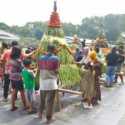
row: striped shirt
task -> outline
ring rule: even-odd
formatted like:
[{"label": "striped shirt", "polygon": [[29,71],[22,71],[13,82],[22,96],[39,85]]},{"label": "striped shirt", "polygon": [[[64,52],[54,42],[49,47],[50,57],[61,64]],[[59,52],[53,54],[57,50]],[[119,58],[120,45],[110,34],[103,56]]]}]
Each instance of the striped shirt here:
[{"label": "striped shirt", "polygon": [[49,53],[50,54],[45,55],[40,57],[38,63],[39,63],[40,75],[40,90],[56,90],[58,88],[57,83],[57,74],[56,70],[57,72],[59,68],[59,59],[58,57],[54,55]]}]

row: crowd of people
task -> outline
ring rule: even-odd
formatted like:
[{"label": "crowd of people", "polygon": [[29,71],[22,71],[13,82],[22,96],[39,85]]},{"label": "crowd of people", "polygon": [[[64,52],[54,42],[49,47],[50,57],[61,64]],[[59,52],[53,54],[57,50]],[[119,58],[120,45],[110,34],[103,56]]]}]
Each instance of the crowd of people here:
[{"label": "crowd of people", "polygon": [[[55,96],[58,88],[58,76],[60,64],[60,60],[56,53],[60,50],[53,45],[48,45],[46,54],[45,52],[39,57],[32,58],[34,51],[32,50],[28,50],[25,52],[22,51],[17,41],[13,41],[9,47],[6,43],[2,43],[0,58],[0,80],[3,87],[3,100],[6,101],[8,100],[9,90],[11,90],[11,111],[15,111],[18,108],[15,103],[18,97],[18,92],[20,92],[21,98],[22,103],[24,108],[29,114],[34,113],[33,104],[33,96],[35,89],[40,90],[40,106],[38,112],[40,118],[42,119],[44,109],[46,108],[46,115],[47,123],[51,122],[53,114],[53,109]],[[90,47],[90,48],[85,46],[85,40],[80,48],[78,45],[75,51],[71,51],[66,45],[60,46],[67,48],[68,52],[74,57],[74,63],[80,67],[81,71],[81,77],[80,88],[83,93],[82,95],[83,99],[84,106],[91,107],[98,104],[101,99],[100,78],[102,77],[103,71],[102,71],[105,62],[107,66],[105,73],[106,73],[105,83],[106,87],[112,87],[118,81],[118,77],[120,77],[122,85],[124,83],[123,74],[121,70],[124,63],[124,53],[122,49],[118,48],[112,48],[111,52],[106,55],[103,55],[100,50],[100,48],[94,47]],[[39,86],[36,86],[36,81],[35,79],[37,76],[39,70]],[[34,61],[37,63],[36,69],[31,67]]]},{"label": "crowd of people", "polygon": [[92,108],[93,106],[97,104],[101,101],[101,97],[100,80],[104,75],[105,74],[105,78],[103,78],[104,86],[110,88],[108,87],[113,87],[114,84],[120,82],[118,81],[118,77],[120,78],[121,82],[120,84],[122,85],[124,84],[124,80],[123,75],[124,77],[124,72],[122,72],[123,67],[125,59],[124,51],[122,48],[116,47],[111,48],[111,51],[105,55],[101,52],[101,48],[97,47],[93,47],[93,46],[89,48],[85,47],[85,43],[84,45],[83,43],[81,49],[78,48],[78,51],[76,48],[76,51],[74,55],[74,58],[77,64],[81,65],[81,71],[82,69],[81,78],[81,84],[80,89],[81,89],[83,93],[83,97],[84,107]]},{"label": "crowd of people", "polygon": [[[57,88],[58,90],[57,81],[57,76],[60,63],[58,58],[55,54],[56,49],[54,45],[48,45],[47,50],[48,50],[46,54],[37,58],[31,57],[34,53],[34,51],[30,51],[28,50],[25,52],[22,51],[21,48],[16,41],[13,41],[10,47],[6,43],[2,43],[2,46],[0,60],[0,72],[1,84],[3,84],[3,101],[8,101],[9,90],[11,90],[11,111],[15,111],[19,108],[16,105],[15,101],[17,100],[18,96],[18,92],[20,92],[21,98],[22,103],[24,108],[28,113],[29,114],[31,114],[35,112],[33,106],[33,97],[35,89],[40,90],[40,106],[38,112],[39,112],[39,116],[42,120],[43,110],[46,108],[45,104],[48,104],[47,105],[46,113],[47,123],[50,123],[52,119],[54,101],[56,92]],[[35,82],[36,82],[35,78],[37,77],[37,73],[38,73],[37,69],[39,69],[40,73],[39,79],[40,83],[39,87]],[[34,68],[36,68],[35,70],[32,66],[32,65],[35,61],[38,66]],[[47,103],[46,103],[46,97],[47,99]]]}]

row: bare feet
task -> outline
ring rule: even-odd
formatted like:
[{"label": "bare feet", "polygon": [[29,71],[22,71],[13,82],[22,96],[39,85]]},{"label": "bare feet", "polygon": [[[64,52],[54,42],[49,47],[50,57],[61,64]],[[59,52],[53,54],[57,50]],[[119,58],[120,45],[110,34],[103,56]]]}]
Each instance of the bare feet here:
[{"label": "bare feet", "polygon": [[46,124],[50,124],[56,120],[54,119],[49,119],[51,120],[47,120],[46,123]]},{"label": "bare feet", "polygon": [[11,111],[15,111],[19,108],[15,106],[16,107],[12,107],[11,110]]},{"label": "bare feet", "polygon": [[38,114],[38,118],[41,119],[42,119],[42,113],[39,112]]}]

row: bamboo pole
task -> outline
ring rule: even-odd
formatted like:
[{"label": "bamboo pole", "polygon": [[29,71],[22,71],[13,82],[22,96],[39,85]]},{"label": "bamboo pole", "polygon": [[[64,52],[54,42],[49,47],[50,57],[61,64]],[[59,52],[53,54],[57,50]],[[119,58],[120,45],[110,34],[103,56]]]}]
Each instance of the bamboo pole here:
[{"label": "bamboo pole", "polygon": [[81,97],[82,93],[82,92],[71,90],[59,88],[58,91],[58,92],[71,93],[69,94],[80,95]]}]

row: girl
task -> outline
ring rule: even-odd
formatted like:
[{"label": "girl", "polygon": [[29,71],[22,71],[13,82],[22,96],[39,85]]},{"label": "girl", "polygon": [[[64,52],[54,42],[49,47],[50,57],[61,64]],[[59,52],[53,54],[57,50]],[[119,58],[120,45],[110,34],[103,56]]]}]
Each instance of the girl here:
[{"label": "girl", "polygon": [[22,62],[20,58],[21,54],[21,50],[20,48],[16,46],[17,47],[13,47],[12,49],[11,56],[11,60],[9,62],[11,68],[10,69],[10,78],[12,86],[13,91],[12,92],[12,106],[11,111],[14,111],[18,108],[15,106],[16,96],[16,95],[18,91],[20,92],[22,101],[25,108],[26,108],[26,103],[24,91],[22,78],[21,76],[21,72],[23,67],[22,66]]}]

